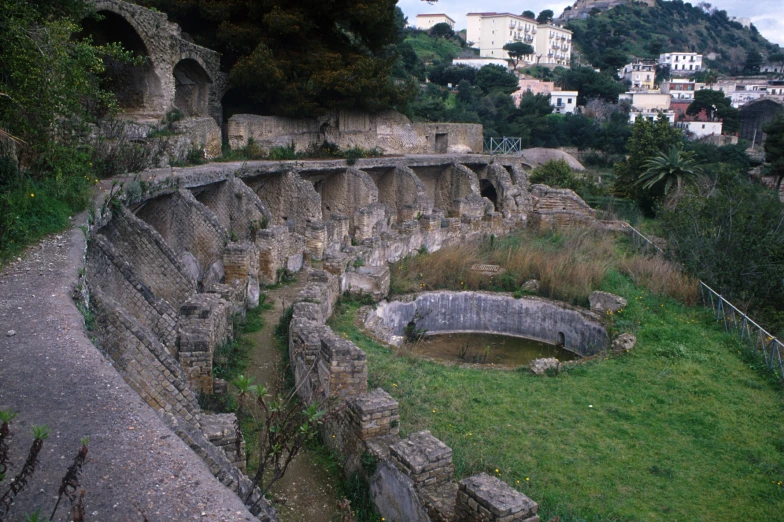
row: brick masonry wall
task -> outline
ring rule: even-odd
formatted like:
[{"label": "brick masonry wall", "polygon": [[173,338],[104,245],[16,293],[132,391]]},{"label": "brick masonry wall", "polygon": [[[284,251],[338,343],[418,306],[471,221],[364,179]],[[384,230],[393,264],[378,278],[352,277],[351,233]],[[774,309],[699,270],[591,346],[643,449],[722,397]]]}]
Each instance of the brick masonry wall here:
[{"label": "brick masonry wall", "polygon": [[178,313],[174,307],[165,300],[155,295],[151,289],[138,279],[133,265],[125,259],[102,234],[94,234],[87,256],[88,282],[91,292],[102,291],[105,295],[109,295],[134,318],[147,326],[168,349],[174,355],[176,347],[176,326]]},{"label": "brick masonry wall", "polygon": [[92,292],[92,304],[96,313],[97,336],[100,344],[110,357],[115,366],[129,384],[152,408],[182,417],[188,421],[194,422],[198,421],[199,411],[196,397],[187,384],[180,366],[152,332],[139,321],[126,312],[120,305],[104,295],[102,291],[95,288]]}]

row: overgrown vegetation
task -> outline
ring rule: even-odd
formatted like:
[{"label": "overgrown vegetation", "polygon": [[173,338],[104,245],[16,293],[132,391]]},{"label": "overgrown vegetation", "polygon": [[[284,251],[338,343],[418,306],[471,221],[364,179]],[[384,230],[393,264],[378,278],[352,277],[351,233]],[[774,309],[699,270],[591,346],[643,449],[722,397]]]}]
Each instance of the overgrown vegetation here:
[{"label": "overgrown vegetation", "polygon": [[[392,266],[391,292],[397,294],[436,289],[501,291],[516,293],[524,282],[534,278],[540,281],[540,295],[576,304],[587,305],[589,294],[600,286],[607,276],[616,270],[630,275],[654,292],[669,296],[690,304],[696,303],[697,293],[696,281],[683,274],[677,266],[663,259],[642,257],[617,244],[613,237],[604,232],[590,229],[578,229],[573,231],[536,233],[529,231],[517,232],[505,237],[452,247],[447,247],[428,255],[408,258]],[[473,264],[498,264],[505,272],[491,277],[469,269]]]},{"label": "overgrown vegetation", "polygon": [[[87,206],[91,186],[95,184],[99,175],[111,174],[136,163],[140,154],[129,144],[109,146],[99,138],[91,139],[90,125],[100,117],[111,116],[117,108],[113,96],[100,85],[106,57],[128,63],[137,63],[138,59],[115,44],[96,46],[90,41],[73,37],[79,30],[79,22],[94,9],[90,3],[82,0],[17,2],[10,0],[0,0],[0,148],[0,263],[18,252],[27,244],[66,226],[70,217]],[[94,133],[99,136],[112,130],[108,128]]]},{"label": "overgrown vegetation", "polygon": [[377,147],[366,149],[359,147],[354,147],[347,149],[342,149],[336,144],[326,141],[317,146],[311,147],[304,151],[297,151],[295,145],[273,147],[266,150],[251,139],[248,144],[238,150],[233,150],[225,146],[221,157],[214,161],[237,161],[270,160],[276,161],[310,159],[346,159],[349,165],[355,164],[357,159],[383,156],[383,150]]},{"label": "overgrown vegetation", "polygon": [[[735,337],[724,333],[707,309],[689,307],[636,285],[650,279],[658,283],[669,278],[671,268],[659,258],[648,264],[641,258],[620,258],[617,263],[630,266],[607,268],[592,287],[624,296],[630,304],[612,318],[614,331],[635,333],[639,342],[633,351],[617,357],[567,364],[558,377],[540,378],[526,371],[506,372],[443,366],[379,345],[359,330],[355,322],[356,304],[338,310],[329,325],[367,352],[370,387],[382,386],[401,402],[401,434],[427,429],[453,448],[457,476],[461,478],[483,471],[498,477],[538,501],[543,521],[557,516],[563,522],[618,520],[721,520],[735,518],[740,509],[745,520],[774,520],[784,505],[784,462],[778,437],[782,420],[780,386],[756,356]],[[554,295],[568,295],[573,284],[568,278],[551,291]]]},{"label": "overgrown vegetation", "polygon": [[710,3],[689,4],[681,0],[667,1],[658,0],[655,7],[648,7],[642,3],[628,3],[617,6],[607,11],[593,13],[589,18],[570,20],[566,27],[574,32],[575,46],[591,64],[602,69],[616,70],[629,62],[631,57],[654,59],[661,53],[677,50],[692,51],[707,55],[711,53],[718,54],[715,60],[705,59],[704,64],[708,67],[723,73],[737,74],[743,72],[755,72],[753,67],[746,67],[749,55],[767,56],[774,55],[780,52],[779,46],[768,42],[753,25],[748,30],[738,22],[730,20],[726,11],[711,7]]}]

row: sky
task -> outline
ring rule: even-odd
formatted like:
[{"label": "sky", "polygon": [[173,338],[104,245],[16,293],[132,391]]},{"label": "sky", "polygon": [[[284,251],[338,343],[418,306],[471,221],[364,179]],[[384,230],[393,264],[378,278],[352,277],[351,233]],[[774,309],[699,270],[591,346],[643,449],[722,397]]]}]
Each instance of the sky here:
[{"label": "sky", "polygon": [[[525,9],[537,13],[550,8],[558,17],[567,5],[572,5],[575,1],[565,1],[543,0],[536,2],[532,0],[524,0],[520,2],[512,2],[504,0],[440,0],[431,4],[422,0],[398,0],[398,4],[413,25],[416,14],[435,13],[445,13],[455,20],[457,29],[463,29],[466,25],[466,12],[509,12],[520,15]],[[726,10],[729,16],[749,18],[763,36],[770,41],[784,46],[784,0],[706,0],[716,8]],[[691,0],[695,6],[703,0]]]}]

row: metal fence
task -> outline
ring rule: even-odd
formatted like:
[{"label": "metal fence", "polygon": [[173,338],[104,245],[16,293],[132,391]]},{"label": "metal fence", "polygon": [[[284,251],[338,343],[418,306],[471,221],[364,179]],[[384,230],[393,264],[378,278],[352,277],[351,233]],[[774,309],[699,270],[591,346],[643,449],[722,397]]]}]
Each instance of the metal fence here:
[{"label": "metal fence", "polygon": [[[762,353],[767,365],[780,379],[784,379],[784,360],[782,360],[782,351],[784,351],[784,344],[768,332],[702,281],[699,281],[699,292],[703,305],[712,307],[716,320],[722,322],[726,332],[736,332],[742,340],[748,341],[753,348]],[[627,224],[627,229],[636,248],[646,253],[660,254],[664,255],[666,253],[652,241],[633,227]]]},{"label": "metal fence", "polygon": [[767,365],[780,379],[784,378],[784,361],[782,361],[782,343],[776,338],[739,310],[728,301],[700,280],[699,287],[700,295],[705,306],[710,306],[714,312],[717,321],[721,319],[727,332],[733,331],[739,335],[742,340],[748,340],[755,350],[760,351],[763,355]]},{"label": "metal fence", "polygon": [[522,150],[521,146],[522,142],[521,138],[509,138],[505,137],[499,138],[491,138],[493,137],[483,139],[483,152],[489,154],[511,154],[520,153]]}]

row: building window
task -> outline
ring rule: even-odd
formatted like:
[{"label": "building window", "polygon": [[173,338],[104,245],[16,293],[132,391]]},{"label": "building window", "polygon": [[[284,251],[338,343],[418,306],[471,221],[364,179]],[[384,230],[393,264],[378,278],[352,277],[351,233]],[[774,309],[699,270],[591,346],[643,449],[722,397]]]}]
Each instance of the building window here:
[{"label": "building window", "polygon": [[572,103],[572,98],[568,98],[567,104],[568,102],[568,104],[572,104],[573,102]]},{"label": "building window", "polygon": [[557,101],[557,106],[560,107],[563,105],[563,100],[562,98],[558,98]]}]

